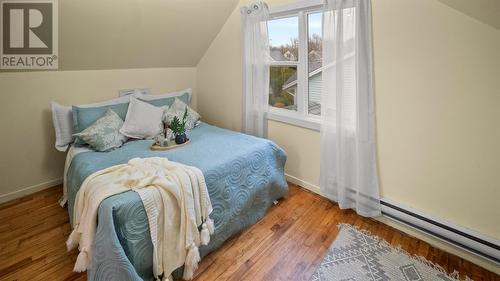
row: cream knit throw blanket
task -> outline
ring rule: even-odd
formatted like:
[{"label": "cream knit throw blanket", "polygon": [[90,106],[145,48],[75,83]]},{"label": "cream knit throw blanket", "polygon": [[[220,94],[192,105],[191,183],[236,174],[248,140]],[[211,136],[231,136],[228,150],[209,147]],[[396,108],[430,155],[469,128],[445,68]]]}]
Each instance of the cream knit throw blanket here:
[{"label": "cream knit throw blanket", "polygon": [[[149,223],[152,241],[154,249],[153,258],[153,269],[156,277],[163,274],[167,279],[174,270],[185,265],[183,279],[191,279],[200,259],[198,248],[200,244],[208,244],[210,237],[214,230],[213,221],[209,218],[212,208],[203,174],[199,169],[170,161],[165,158],[154,157],[145,159],[134,158],[126,164],[118,165],[107,168],[90,175],[83,183],[76,197],[74,211],[74,229],[67,242],[68,250],[74,249],[78,244],[80,252],[77,259],[74,270],[79,272],[84,271],[91,266],[92,245],[96,230],[98,208],[101,202],[109,196],[131,190],[138,192],[145,207]],[[197,226],[202,226],[200,232]]]}]

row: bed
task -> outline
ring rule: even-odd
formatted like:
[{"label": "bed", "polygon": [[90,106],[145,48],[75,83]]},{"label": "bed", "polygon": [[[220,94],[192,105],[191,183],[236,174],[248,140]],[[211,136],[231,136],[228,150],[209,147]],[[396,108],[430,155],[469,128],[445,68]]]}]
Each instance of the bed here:
[{"label": "bed", "polygon": [[[198,167],[204,174],[214,211],[210,216],[214,221],[216,229],[209,244],[200,248],[200,253],[202,257],[219,247],[230,237],[261,219],[274,201],[284,196],[288,189],[284,174],[285,152],[271,141],[227,130],[203,123],[188,133],[191,141],[188,145],[167,151],[150,151],[151,140],[139,140],[126,143],[121,148],[108,152],[83,151],[75,155],[69,164],[66,176],[67,180],[68,210],[72,221],[74,201],[79,188],[87,176],[102,169],[118,164],[122,164],[135,157],[166,157],[170,160]],[[154,280],[152,267],[153,251],[147,217],[141,199],[135,191],[129,191],[107,198],[101,203],[98,213],[98,226],[94,244],[94,251],[91,267],[88,271],[88,280]],[[173,277],[179,277],[179,269]]]}]

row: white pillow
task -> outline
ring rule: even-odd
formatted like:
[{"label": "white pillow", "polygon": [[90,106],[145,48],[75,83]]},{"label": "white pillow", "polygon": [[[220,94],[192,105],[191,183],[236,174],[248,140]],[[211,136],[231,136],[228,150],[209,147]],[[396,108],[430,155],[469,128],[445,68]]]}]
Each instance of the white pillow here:
[{"label": "white pillow", "polygon": [[[53,121],[56,134],[56,139],[55,148],[60,151],[66,151],[68,147],[74,140],[73,119],[71,106],[64,106],[52,101],[50,107],[52,111]],[[180,96],[187,92],[189,95],[189,102],[191,101],[192,93],[192,89],[185,89],[185,90],[174,92],[157,95],[143,95],[139,93],[134,93],[134,94],[96,103],[80,105],[76,106],[85,108],[90,107],[95,107],[111,105],[127,102],[130,100],[131,96],[135,97],[139,97],[143,100],[154,100],[163,98]]]},{"label": "white pillow", "polygon": [[[74,130],[73,125],[72,106],[64,106],[52,101],[51,100],[50,107],[52,114],[53,122],[56,135],[56,139],[55,148],[58,150],[63,152],[66,151],[69,145],[74,142],[74,136],[73,138]],[[137,97],[141,97],[146,96],[141,94],[132,94],[134,95],[125,96],[101,102],[81,105],[76,106],[84,108],[94,107],[105,106],[123,103],[128,102],[132,96]]]},{"label": "white pillow", "polygon": [[158,95],[145,95],[141,97],[140,96],[141,100],[154,100],[166,98],[171,97],[177,97],[181,96],[186,93],[189,95],[188,104],[190,104],[192,96],[192,89],[188,88],[183,90],[174,92],[166,93]]},{"label": "white pillow", "polygon": [[135,98],[131,98],[125,121],[119,132],[124,135],[131,138],[139,139],[152,138],[163,132],[164,129],[162,119],[166,107],[158,107],[139,100]]},{"label": "white pillow", "polygon": [[133,93],[135,94],[120,97],[109,100],[104,101],[96,103],[80,105],[75,105],[78,107],[85,108],[96,107],[112,105],[129,102],[131,97],[138,97],[143,98],[143,96],[146,96],[139,93]]},{"label": "white pillow", "polygon": [[70,144],[74,141],[73,130],[72,107],[68,106],[64,106],[59,104],[55,102],[50,102],[50,106],[52,113],[53,123],[56,135],[56,139],[55,146],[56,149],[63,152],[67,150],[69,144]]}]

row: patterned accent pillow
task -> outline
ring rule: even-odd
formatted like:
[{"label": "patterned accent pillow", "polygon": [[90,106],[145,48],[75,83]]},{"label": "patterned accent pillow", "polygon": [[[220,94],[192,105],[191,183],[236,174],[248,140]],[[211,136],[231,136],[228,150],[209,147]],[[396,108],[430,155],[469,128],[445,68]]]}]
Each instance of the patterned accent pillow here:
[{"label": "patterned accent pillow", "polygon": [[188,107],[188,114],[186,120],[186,130],[190,130],[197,126],[200,119],[200,115],[186,104],[176,97],[175,100],[171,106],[165,111],[163,118],[164,123],[170,126],[171,123],[176,115],[181,121],[184,114],[185,108]]},{"label": "patterned accent pillow", "polygon": [[73,135],[78,137],[88,144],[97,151],[108,151],[119,147],[128,139],[119,132],[123,124],[123,121],[117,113],[110,109],[108,109],[105,114],[91,125],[81,132]]}]

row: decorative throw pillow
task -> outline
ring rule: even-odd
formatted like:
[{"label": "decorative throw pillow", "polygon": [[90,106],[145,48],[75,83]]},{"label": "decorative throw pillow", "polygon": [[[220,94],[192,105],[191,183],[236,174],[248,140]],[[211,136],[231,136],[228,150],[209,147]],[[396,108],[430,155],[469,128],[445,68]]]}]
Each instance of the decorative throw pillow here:
[{"label": "decorative throw pillow", "polygon": [[[73,125],[74,133],[77,134],[81,132],[91,125],[102,116],[110,109],[114,112],[124,121],[128,110],[129,102],[124,103],[114,104],[95,107],[84,107],[74,106],[72,107],[73,121]],[[75,144],[83,144],[84,142],[81,138],[77,137],[75,140]]]},{"label": "decorative throw pillow", "polygon": [[81,132],[74,135],[74,136],[78,137],[97,151],[108,151],[121,146],[125,142],[127,138],[119,132],[120,128],[122,127],[123,123],[122,119],[112,110],[108,109],[105,114],[91,125]]},{"label": "decorative throw pillow", "polygon": [[143,92],[135,93],[131,95],[124,96],[101,102],[89,104],[76,105],[74,114],[72,106],[64,106],[54,102],[50,104],[56,136],[56,141],[55,146],[58,151],[66,151],[69,145],[74,142],[77,144],[84,144],[84,141],[74,137],[73,134],[79,133],[92,124],[106,113],[107,109],[110,108],[124,120],[128,109],[128,105],[131,96],[143,99],[149,103],[158,106],[171,105],[177,96],[188,105],[190,103],[192,92],[191,88],[180,91],[167,93],[156,95],[143,94]]},{"label": "decorative throw pillow", "polygon": [[200,119],[200,115],[195,111],[183,102],[180,99],[176,98],[172,105],[166,110],[164,115],[163,120],[166,124],[170,126],[170,125],[176,115],[182,121],[186,106],[188,109],[188,114],[186,120],[186,130],[190,130],[194,128],[197,124]]},{"label": "decorative throw pillow", "polygon": [[134,98],[131,98],[124,124],[120,131],[124,135],[131,138],[139,139],[152,138],[163,132],[163,126],[162,117],[166,108],[167,107],[157,107]]}]

